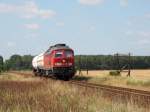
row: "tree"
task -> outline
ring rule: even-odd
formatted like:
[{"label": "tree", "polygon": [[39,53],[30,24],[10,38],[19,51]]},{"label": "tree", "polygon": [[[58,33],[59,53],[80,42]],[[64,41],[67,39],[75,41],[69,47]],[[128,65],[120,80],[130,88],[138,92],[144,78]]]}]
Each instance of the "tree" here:
[{"label": "tree", "polygon": [[8,71],[10,68],[10,64],[9,60],[5,60],[3,67],[4,72],[5,71]]},{"label": "tree", "polygon": [[0,74],[3,70],[3,58],[4,57],[0,56]]},{"label": "tree", "polygon": [[22,69],[31,69],[32,67],[32,62],[33,56],[29,55],[26,55],[22,56]]},{"label": "tree", "polygon": [[4,66],[4,70],[8,71],[9,70],[23,70],[32,69],[32,62],[33,56],[29,55],[23,55],[25,56],[15,55],[17,54],[13,55],[9,58],[11,59],[5,60]]},{"label": "tree", "polygon": [[22,57],[19,55],[12,55],[9,60],[8,63],[10,69],[15,70],[21,70],[22,68]]}]

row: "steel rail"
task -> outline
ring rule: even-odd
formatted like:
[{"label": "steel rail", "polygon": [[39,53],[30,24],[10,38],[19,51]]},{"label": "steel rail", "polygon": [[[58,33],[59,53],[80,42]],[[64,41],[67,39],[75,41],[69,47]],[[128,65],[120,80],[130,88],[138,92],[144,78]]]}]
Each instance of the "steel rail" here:
[{"label": "steel rail", "polygon": [[102,89],[113,91],[125,93],[129,94],[133,94],[138,95],[145,96],[150,98],[150,91],[147,91],[135,89],[120,87],[113,86],[98,84],[90,83],[81,81],[77,81],[71,80],[70,83],[80,85],[85,87],[89,87],[93,88]]}]

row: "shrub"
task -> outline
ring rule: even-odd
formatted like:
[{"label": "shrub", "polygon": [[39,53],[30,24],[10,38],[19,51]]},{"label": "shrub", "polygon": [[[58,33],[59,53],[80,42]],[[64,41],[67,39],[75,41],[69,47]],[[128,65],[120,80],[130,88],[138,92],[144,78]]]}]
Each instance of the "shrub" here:
[{"label": "shrub", "polygon": [[127,79],[127,85],[142,86],[150,86],[150,80],[145,81],[133,79],[129,79],[128,81]]},{"label": "shrub", "polygon": [[150,86],[150,80],[143,82],[143,86]]},{"label": "shrub", "polygon": [[139,85],[143,85],[143,81],[140,80],[130,79],[128,81],[127,79],[127,83],[126,81],[127,85],[132,85],[136,86]]},{"label": "shrub", "polygon": [[120,71],[116,70],[117,71],[111,71],[110,70],[109,75],[114,76],[120,76]]}]

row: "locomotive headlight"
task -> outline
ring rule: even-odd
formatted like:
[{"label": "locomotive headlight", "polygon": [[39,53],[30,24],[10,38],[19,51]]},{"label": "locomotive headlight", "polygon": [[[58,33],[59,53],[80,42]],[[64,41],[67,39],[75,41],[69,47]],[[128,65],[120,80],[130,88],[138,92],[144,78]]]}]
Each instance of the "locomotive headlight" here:
[{"label": "locomotive headlight", "polygon": [[59,62],[58,64],[58,62],[54,64],[57,66],[61,66],[63,64]]},{"label": "locomotive headlight", "polygon": [[73,65],[71,64],[73,63],[69,63],[69,66]]},{"label": "locomotive headlight", "polygon": [[64,64],[66,61],[66,60],[62,60]]}]

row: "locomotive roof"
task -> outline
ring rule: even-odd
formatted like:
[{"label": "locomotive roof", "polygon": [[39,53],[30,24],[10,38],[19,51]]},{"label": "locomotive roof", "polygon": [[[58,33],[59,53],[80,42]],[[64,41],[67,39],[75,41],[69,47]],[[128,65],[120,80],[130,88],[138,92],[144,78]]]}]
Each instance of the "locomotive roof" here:
[{"label": "locomotive roof", "polygon": [[69,46],[52,46],[54,47],[50,47],[49,50],[53,50],[62,49],[70,49]]},{"label": "locomotive roof", "polygon": [[65,44],[57,44],[53,46],[50,46],[48,50],[45,52],[50,52],[54,50],[63,49],[72,49],[70,47]]}]

